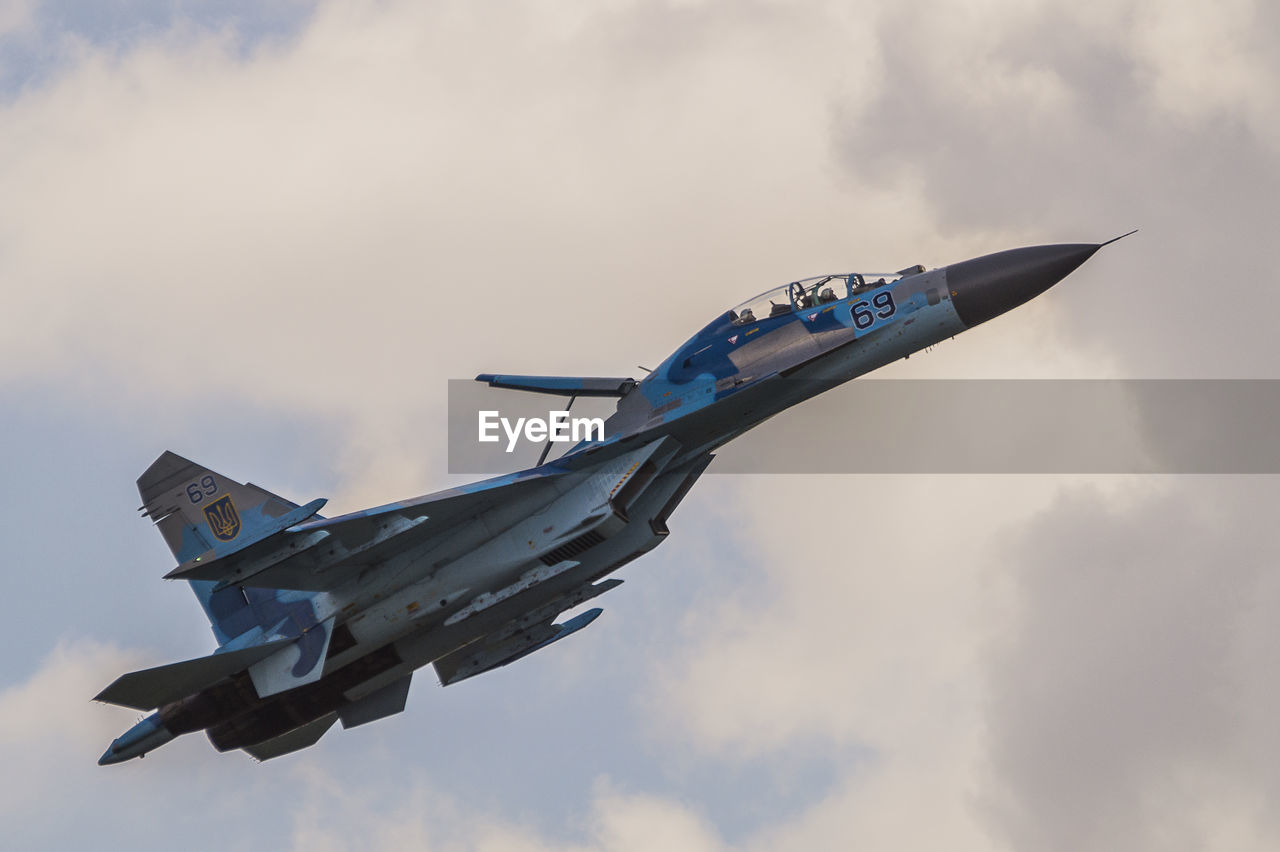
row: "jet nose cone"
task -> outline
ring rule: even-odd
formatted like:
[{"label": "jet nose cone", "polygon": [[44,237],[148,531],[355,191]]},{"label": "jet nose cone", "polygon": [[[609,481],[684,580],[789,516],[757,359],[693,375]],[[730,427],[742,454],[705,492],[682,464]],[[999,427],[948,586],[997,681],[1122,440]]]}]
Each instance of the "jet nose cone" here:
[{"label": "jet nose cone", "polygon": [[1101,248],[1101,244],[1058,244],[1026,247],[1004,251],[946,266],[947,281],[956,312],[967,327],[972,327],[1010,310],[1044,292],[1077,268]]}]

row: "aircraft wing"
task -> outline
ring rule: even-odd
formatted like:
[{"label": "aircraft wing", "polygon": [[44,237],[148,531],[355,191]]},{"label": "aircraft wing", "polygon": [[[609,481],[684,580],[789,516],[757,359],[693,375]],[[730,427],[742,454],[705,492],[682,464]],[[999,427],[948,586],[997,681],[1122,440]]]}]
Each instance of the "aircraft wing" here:
[{"label": "aircraft wing", "polygon": [[271,655],[284,646],[297,641],[295,637],[270,641],[248,647],[129,673],[121,676],[96,696],[96,700],[143,710],[150,710],[199,691]]},{"label": "aircraft wing", "polygon": [[213,559],[202,557],[188,561],[166,575],[166,579],[218,581],[220,587],[235,585],[314,591],[329,591],[348,581],[367,565],[380,560],[388,553],[410,548],[454,528],[458,523],[502,504],[527,499],[533,507],[541,496],[554,494],[554,482],[561,472],[547,469],[535,469],[333,518],[310,520],[284,528],[229,555]]}]

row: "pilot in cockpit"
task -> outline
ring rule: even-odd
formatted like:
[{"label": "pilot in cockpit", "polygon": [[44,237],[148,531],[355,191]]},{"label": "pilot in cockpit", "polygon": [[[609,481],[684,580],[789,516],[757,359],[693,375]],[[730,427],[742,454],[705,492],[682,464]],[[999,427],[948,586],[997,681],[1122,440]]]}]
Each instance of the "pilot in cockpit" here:
[{"label": "pilot in cockpit", "polygon": [[805,309],[813,306],[813,302],[812,295],[798,285],[794,285],[797,289],[796,304],[799,309]]},{"label": "pilot in cockpit", "polygon": [[818,304],[825,304],[836,301],[838,300],[833,289],[828,287],[821,291],[818,297]]}]

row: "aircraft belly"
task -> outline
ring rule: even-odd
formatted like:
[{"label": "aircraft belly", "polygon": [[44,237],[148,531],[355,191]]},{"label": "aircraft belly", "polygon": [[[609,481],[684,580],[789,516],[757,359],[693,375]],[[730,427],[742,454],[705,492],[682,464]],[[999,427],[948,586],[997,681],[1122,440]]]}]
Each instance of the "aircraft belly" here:
[{"label": "aircraft belly", "polygon": [[[408,621],[394,636],[395,647],[404,664],[379,676],[379,680],[361,685],[361,690],[375,688],[380,680],[387,682],[493,633],[526,614],[585,589],[595,589],[590,584],[657,546],[666,536],[665,518],[674,510],[673,495],[683,495],[710,460],[705,459],[692,466],[686,465],[658,476],[631,506],[631,519],[610,536],[574,557],[578,564],[566,570],[554,573],[544,580],[449,625],[437,618],[430,624]],[[484,578],[477,572],[462,582],[478,583]],[[539,560],[531,560],[525,567],[544,565]],[[382,638],[393,634],[388,630]]]},{"label": "aircraft belly", "polygon": [[[527,618],[540,620],[556,614],[545,608],[566,609],[617,586],[621,581],[591,582],[652,548],[664,538],[644,522],[628,524],[620,533],[585,554],[583,563],[544,582],[449,626],[412,624],[392,641],[360,647],[374,649],[312,683],[280,694],[247,702],[216,720],[210,718],[207,732],[211,742],[220,750],[252,746],[283,735],[300,726],[392,687],[417,669],[506,627],[515,630]],[[666,482],[648,499],[637,502],[657,507],[679,483]]]},{"label": "aircraft belly", "polygon": [[[358,645],[375,647],[452,616],[457,608],[467,605],[471,598],[498,592],[524,575],[544,567],[543,557],[595,528],[602,529],[615,520],[617,513],[610,503],[647,460],[662,466],[675,450],[671,445],[658,441],[603,462],[594,469],[565,477],[567,489],[555,500],[509,525],[480,545],[439,566],[432,575],[404,587],[363,608],[346,604],[352,617],[346,622]],[[428,565],[427,559],[419,557],[418,564]]]},{"label": "aircraft belly", "polygon": [[[252,685],[216,703],[201,720],[192,715],[184,730],[205,727],[212,743],[220,750],[258,746],[332,713],[346,713],[345,725],[395,711],[406,679],[415,670],[479,641],[523,647],[519,635],[620,584],[620,580],[599,579],[653,548],[665,538],[667,517],[711,459],[707,457],[665,469],[642,481],[640,490],[630,498],[626,519],[610,512],[585,528],[607,530],[598,541],[592,539],[571,559],[562,559],[551,565],[539,557],[524,560],[514,573],[472,564],[464,571],[440,570],[435,577],[419,580],[344,623],[355,643],[326,660],[323,676],[313,679],[314,669],[306,672],[307,683],[293,681],[286,691],[254,697]],[[582,538],[582,523],[548,542],[559,547]],[[433,602],[436,608],[415,619],[408,605],[417,600],[421,611]],[[610,493],[606,484],[594,484],[595,500]],[[277,679],[293,673],[284,665],[271,667]],[[571,512],[565,508],[564,524],[586,504],[578,502]],[[609,470],[613,490],[626,479]],[[505,584],[518,586],[506,595],[494,595]],[[627,466],[628,475],[639,466],[633,458]],[[448,623],[449,615],[466,614]],[[299,655],[290,647],[289,661]],[[331,642],[336,630],[328,629]]]},{"label": "aircraft belly", "polygon": [[579,564],[452,625],[408,622],[387,641],[361,642],[353,653],[360,655],[313,682],[282,693],[239,703],[207,721],[209,739],[219,750],[252,746],[285,733],[397,684],[415,670],[483,638],[505,630],[517,631],[524,622],[536,623],[615,587],[621,581],[592,582],[651,549],[665,537],[647,522],[685,481],[689,471],[682,470],[661,476],[652,488],[634,503],[634,520],[608,539],[583,554]]}]

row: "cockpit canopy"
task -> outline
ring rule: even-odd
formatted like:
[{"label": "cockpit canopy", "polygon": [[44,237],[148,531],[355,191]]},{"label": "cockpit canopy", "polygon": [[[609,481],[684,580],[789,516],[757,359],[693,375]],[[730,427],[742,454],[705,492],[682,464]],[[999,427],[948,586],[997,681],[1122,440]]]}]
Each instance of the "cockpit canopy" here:
[{"label": "cockpit canopy", "polygon": [[811,277],[772,289],[733,308],[730,312],[733,325],[746,325],[772,317],[782,316],[792,312],[837,302],[892,283],[901,277],[901,273],[873,274],[851,273]]}]

